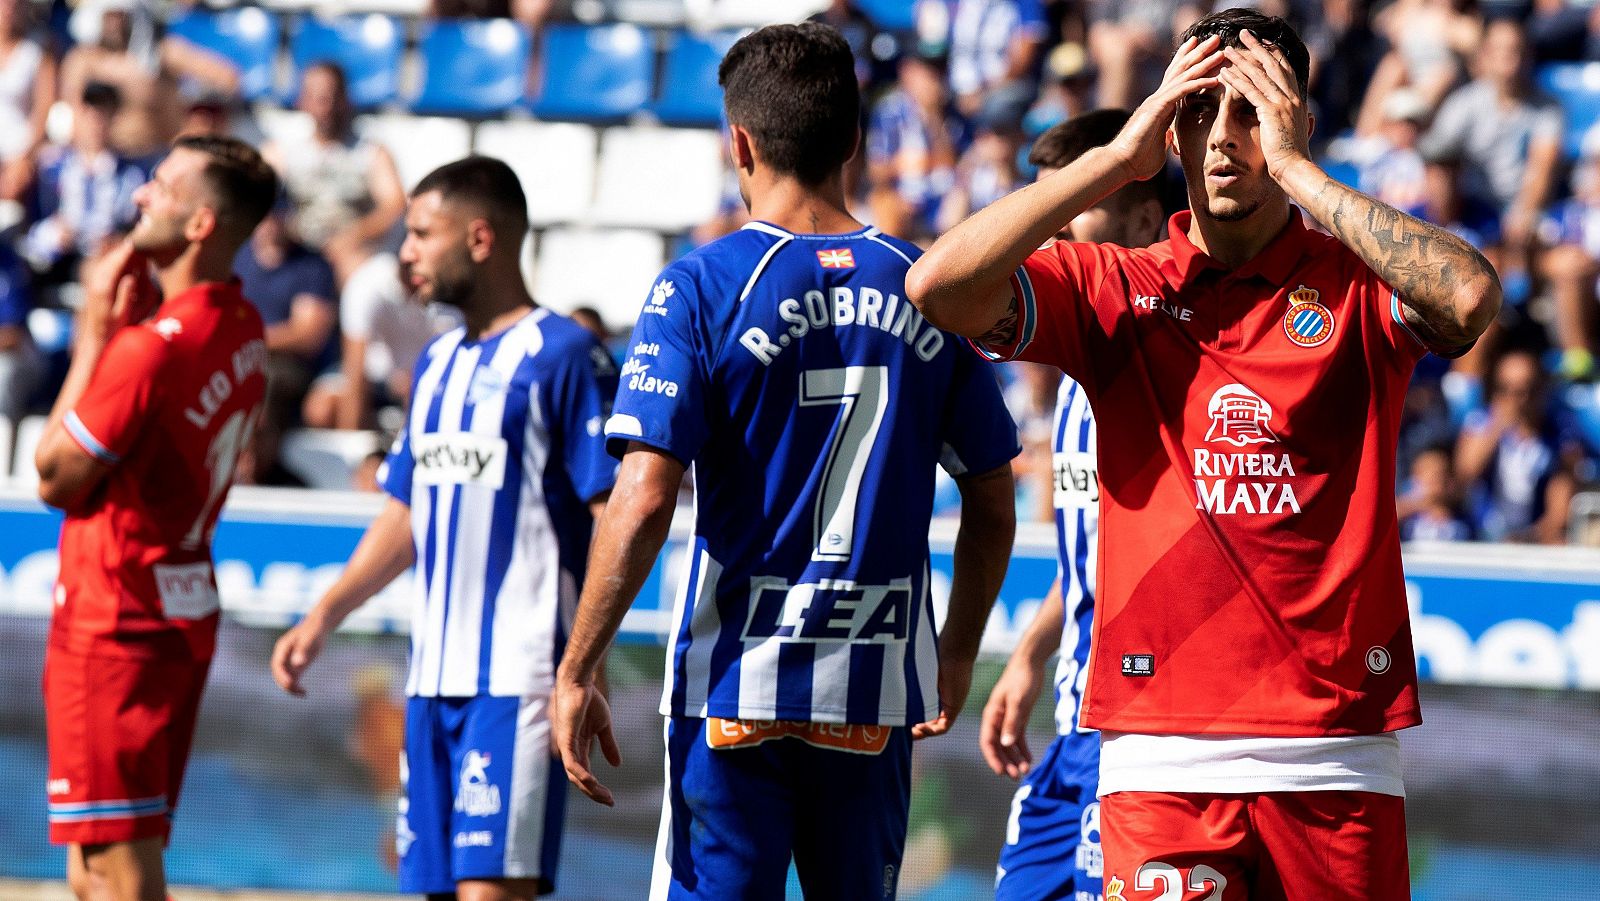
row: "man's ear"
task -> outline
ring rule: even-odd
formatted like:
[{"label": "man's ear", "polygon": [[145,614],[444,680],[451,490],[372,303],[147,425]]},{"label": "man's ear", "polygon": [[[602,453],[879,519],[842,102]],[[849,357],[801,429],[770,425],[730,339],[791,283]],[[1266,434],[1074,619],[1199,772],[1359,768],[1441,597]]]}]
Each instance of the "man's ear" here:
[{"label": "man's ear", "polygon": [[184,235],[187,241],[194,243],[202,241],[216,233],[219,223],[215,210],[208,206],[203,205],[196,208],[195,212],[190,215],[184,226]]},{"label": "man's ear", "polygon": [[1307,135],[1309,137],[1315,134],[1316,120],[1315,114],[1309,111],[1308,110]]},{"label": "man's ear", "polygon": [[467,250],[472,260],[476,263],[482,263],[488,260],[493,251],[496,237],[493,227],[486,217],[478,217],[469,221],[467,225]]},{"label": "man's ear", "polygon": [[748,173],[753,172],[756,154],[755,155],[754,142],[748,130],[736,124],[729,124],[729,153],[730,159],[735,169]]}]

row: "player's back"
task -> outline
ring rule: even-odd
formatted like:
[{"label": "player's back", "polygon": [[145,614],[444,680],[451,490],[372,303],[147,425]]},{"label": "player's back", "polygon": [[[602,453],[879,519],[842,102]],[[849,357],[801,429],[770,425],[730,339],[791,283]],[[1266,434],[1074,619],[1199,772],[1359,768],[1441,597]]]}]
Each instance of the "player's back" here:
[{"label": "player's back", "polygon": [[191,654],[199,658],[211,654],[218,600],[210,555],[210,538],[234,476],[236,461],[249,444],[265,393],[266,350],[260,316],[234,283],[206,283],[166,301],[149,320],[114,334],[82,401],[65,417],[67,430],[84,449],[112,467],[86,507],[68,514],[63,530],[54,637],[78,650],[141,655]]},{"label": "player's back", "polygon": [[991,373],[905,301],[904,276],[918,250],[869,228],[845,235],[797,235],[760,222],[668,266],[642,310],[608,436],[658,446],[695,467],[696,533],[680,602],[665,712],[687,715],[894,724],[920,722],[935,713],[936,648],[926,563],[936,464],[956,474],[986,471],[1007,463],[1017,451],[1015,433]]}]

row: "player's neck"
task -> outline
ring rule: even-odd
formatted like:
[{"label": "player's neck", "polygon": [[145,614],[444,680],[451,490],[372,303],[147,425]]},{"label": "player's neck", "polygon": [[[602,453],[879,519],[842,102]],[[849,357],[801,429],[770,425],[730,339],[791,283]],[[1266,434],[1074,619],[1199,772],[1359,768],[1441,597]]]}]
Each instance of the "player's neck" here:
[{"label": "player's neck", "polygon": [[461,309],[469,340],[476,341],[491,337],[508,329],[538,306],[521,283],[519,275],[515,284],[506,284],[504,279],[488,279]]},{"label": "player's neck", "polygon": [[807,186],[790,177],[773,177],[751,185],[749,192],[749,207],[752,218],[769,223],[790,232],[800,234],[847,234],[865,227],[848,212],[840,174],[816,186]]},{"label": "player's neck", "polygon": [[224,253],[222,248],[212,245],[192,244],[179,256],[167,263],[156,262],[156,280],[159,284],[164,298],[171,299],[201,284],[227,282],[233,278],[233,259],[237,253]]},{"label": "player's neck", "polygon": [[1292,209],[1286,197],[1268,202],[1243,220],[1228,222],[1219,221],[1206,214],[1203,205],[1191,205],[1194,210],[1187,235],[1191,242],[1208,256],[1231,269],[1240,267],[1254,258],[1281,232],[1289,220]]}]

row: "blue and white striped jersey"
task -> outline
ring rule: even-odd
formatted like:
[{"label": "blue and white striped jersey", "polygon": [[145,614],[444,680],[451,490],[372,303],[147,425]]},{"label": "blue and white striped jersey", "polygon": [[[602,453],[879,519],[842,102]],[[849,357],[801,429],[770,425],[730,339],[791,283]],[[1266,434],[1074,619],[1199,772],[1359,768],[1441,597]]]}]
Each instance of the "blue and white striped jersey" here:
[{"label": "blue and white striped jersey", "polygon": [[604,450],[603,423],[616,387],[616,367],[592,335],[566,318],[539,307],[499,334],[470,342],[460,327],[434,340],[418,360],[406,429],[397,439],[379,479],[386,491],[410,507],[417,562],[408,696],[517,696],[548,691],[569,631],[585,566],[592,523],[586,502],[613,487],[616,465]]},{"label": "blue and white striped jersey", "polygon": [[632,440],[664,450],[693,468],[696,496],[695,530],[675,611],[662,713],[690,716],[903,725],[937,715],[937,647],[928,566],[928,533],[937,464],[957,475],[1000,468],[1019,452],[1018,438],[992,372],[953,337],[929,325],[905,299],[904,277],[919,250],[870,228],[844,235],[800,235],[758,222],[686,256],[663,271],[642,308],[607,433],[614,454]]},{"label": "blue and white striped jersey", "polygon": [[1099,487],[1096,444],[1096,423],[1084,389],[1070,377],[1062,376],[1055,415],[1053,449],[1053,490],[1058,546],[1058,561],[1064,609],[1063,635],[1055,679],[1057,735],[1084,737],[1083,749],[1098,755],[1099,737],[1095,731],[1077,729],[1078,714],[1087,680],[1098,560]]}]

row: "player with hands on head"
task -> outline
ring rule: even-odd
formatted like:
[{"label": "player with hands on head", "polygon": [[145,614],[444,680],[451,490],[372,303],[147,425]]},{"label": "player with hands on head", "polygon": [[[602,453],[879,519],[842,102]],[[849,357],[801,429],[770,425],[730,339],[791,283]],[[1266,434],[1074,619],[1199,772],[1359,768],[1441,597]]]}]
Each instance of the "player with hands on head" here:
[{"label": "player with hands on head", "polygon": [[406,424],[377,477],[389,498],[360,541],[341,576],[300,623],[279,638],[270,661],[274,679],[287,693],[304,695],[302,679],[340,623],[416,562],[400,816],[397,832],[400,890],[460,901],[523,901],[554,890],[567,781],[552,755],[548,706],[551,681],[585,572],[590,533],[612,486],[616,465],[605,452],[601,427],[615,389],[616,368],[590,331],[534,303],[521,276],[520,253],[528,227],[526,200],[514,172],[500,159],[470,157],[442,166],[420,180],[410,199],[400,255],[421,298],[458,307],[466,324],[434,340],[419,358]]},{"label": "player with hands on head", "polygon": [[[1395,511],[1395,458],[1401,409],[1412,369],[1426,352],[1455,356],[1469,349],[1499,310],[1501,287],[1486,259],[1463,240],[1333,181],[1306,153],[1312,125],[1304,95],[1310,55],[1288,23],[1252,10],[1230,9],[1204,17],[1188,30],[1163,83],[1112,143],[979,212],[938,240],[907,276],[910,297],[933,323],[971,337],[986,356],[1056,364],[1081,385],[1096,412],[1101,496],[1096,616],[1081,726],[1101,730],[1100,797],[1105,894],[1136,901],[1175,897],[1396,899],[1409,897],[1399,743],[1395,731],[1421,722]],[[1182,164],[1191,208],[1170,218],[1166,240],[1147,248],[1045,240],[1104,196],[1159,171],[1169,147]],[[1331,234],[1309,230],[1302,214],[1316,218]]]},{"label": "player with hands on head", "polygon": [[76,897],[89,901],[167,901],[163,858],[218,630],[219,601],[210,550],[212,532],[231,485],[238,453],[247,446],[265,392],[263,325],[231,274],[233,257],[274,201],[277,179],[253,148],[230,138],[182,137],[133,198],[141,215],[127,238],[88,268],[69,370],[35,453],[41,499],[66,512],[44,677],[51,842],[68,845],[68,881]]},{"label": "player with hands on head", "polygon": [[[981,752],[993,771],[1020,782],[1011,804],[1009,821],[997,868],[997,901],[1073,901],[1102,894],[1102,869],[1098,800],[1099,735],[1077,723],[1088,668],[1098,557],[1099,488],[1095,420],[1082,385],[1063,376],[1058,392],[1052,443],[1052,490],[1058,552],[1058,577],[1012,653],[983,710],[979,739]],[[1165,220],[1157,187],[1149,180],[1131,182],[1068,222],[1056,239],[1144,247],[1158,240]],[[1126,110],[1094,110],[1052,127],[1035,141],[1029,157],[1043,179],[1065,167],[1088,150],[1111,142],[1131,117]],[[1025,730],[1044,684],[1046,662],[1059,653],[1054,679],[1056,735],[1036,768]]]},{"label": "player with hands on head", "polygon": [[[596,530],[592,567],[554,691],[555,738],[569,777],[591,799],[613,804],[590,759],[595,742],[613,765],[620,757],[609,711],[594,674],[665,541],[682,478],[693,464],[696,528],[686,547],[662,701],[668,771],[653,898],[781,898],[791,859],[808,898],[890,898],[897,888],[908,823],[912,739],[947,732],[964,704],[982,631],[1006,568],[1016,520],[1010,461],[1021,449],[992,372],[905,302],[904,279],[918,248],[857,222],[846,209],[843,170],[859,142],[859,95],[849,46],[833,28],[807,24],[764,27],[734,44],[721,64],[732,160],[754,222],[668,266],[644,299],[607,437],[622,461],[615,494]],[[953,475],[963,500],[946,616],[936,635],[928,536],[938,466]]]}]

